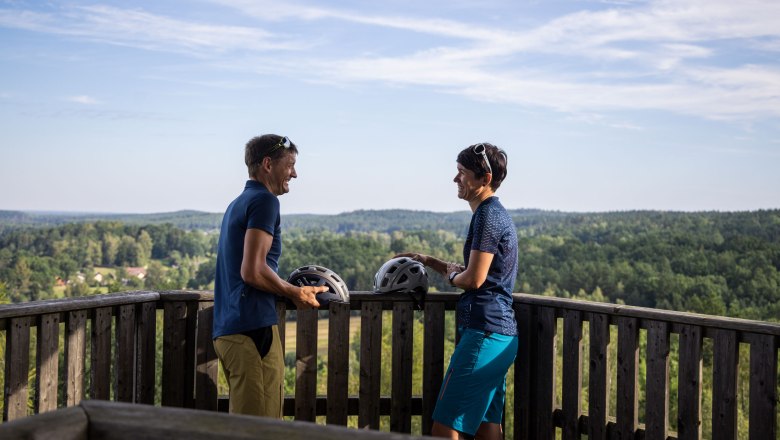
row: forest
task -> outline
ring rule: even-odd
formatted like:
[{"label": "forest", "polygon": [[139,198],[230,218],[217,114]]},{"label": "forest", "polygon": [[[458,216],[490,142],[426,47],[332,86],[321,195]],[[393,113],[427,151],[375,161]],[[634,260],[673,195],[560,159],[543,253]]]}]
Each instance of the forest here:
[{"label": "forest", "polygon": [[[531,210],[511,210],[518,232],[520,264],[515,292],[578,298],[649,307],[775,321],[780,317],[780,209],[745,212],[678,212],[644,211],[604,213],[571,213]],[[77,221],[57,225],[63,216],[25,218],[4,213],[0,218],[0,296],[9,303],[135,289],[213,289],[219,215],[190,211],[142,216],[128,222],[91,216],[71,217]],[[392,210],[384,211],[358,211],[336,215],[283,215],[283,252],[278,273],[284,278],[302,264],[320,264],[340,273],[351,290],[371,290],[374,274],[383,262],[400,252],[417,251],[453,261],[462,260],[462,244],[469,222],[469,212],[440,213]],[[436,274],[431,275],[432,289],[448,290],[446,282]],[[144,267],[144,279],[128,275],[128,268]]]}]

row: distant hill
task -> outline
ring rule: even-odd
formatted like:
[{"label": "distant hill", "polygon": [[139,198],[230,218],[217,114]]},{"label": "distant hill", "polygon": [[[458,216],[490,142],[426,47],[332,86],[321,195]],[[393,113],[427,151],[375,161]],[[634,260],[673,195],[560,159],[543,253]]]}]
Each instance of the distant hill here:
[{"label": "distant hill", "polygon": [[0,211],[0,231],[22,227],[46,227],[72,223],[86,223],[100,221],[113,221],[125,224],[141,225],[152,224],[162,224],[169,223],[179,228],[189,230],[197,229],[204,230],[213,230],[218,229],[222,218],[222,213],[210,213],[191,210],[187,210],[165,213],[139,214],[104,213],[41,212],[31,211]]},{"label": "distant hill", "polygon": [[[721,223],[741,222],[746,218],[753,218],[757,236],[764,235],[767,225],[756,219],[776,218],[780,210],[768,210],[732,212],[626,211],[581,213],[527,209],[509,210],[519,231],[529,235],[567,230],[588,225],[606,224],[615,225],[626,231],[636,232],[653,224],[652,228],[689,225],[691,231],[702,224],[714,222]],[[282,216],[282,226],[286,232],[329,232],[340,234],[355,232],[432,231],[441,230],[452,232],[463,237],[467,231],[471,215],[471,211],[459,211],[447,213],[424,211],[393,209],[389,210],[360,210],[332,215],[308,214],[290,214]],[[223,214],[189,210],[164,213],[140,214],[40,212],[0,211],[0,232],[23,227],[48,227],[71,223],[80,223],[102,221],[113,221],[131,225],[170,224],[181,229],[192,230],[218,231]]]}]

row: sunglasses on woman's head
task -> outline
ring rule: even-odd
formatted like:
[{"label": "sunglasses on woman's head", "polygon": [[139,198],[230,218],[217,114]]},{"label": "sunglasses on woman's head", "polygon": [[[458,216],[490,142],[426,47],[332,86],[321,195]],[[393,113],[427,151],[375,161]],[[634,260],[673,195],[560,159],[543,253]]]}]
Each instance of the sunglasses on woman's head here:
[{"label": "sunglasses on woman's head", "polygon": [[487,172],[491,174],[492,174],[492,168],[488,159],[486,152],[486,147],[484,143],[482,143],[475,145],[472,149],[472,151],[477,155],[482,157],[487,167]]}]

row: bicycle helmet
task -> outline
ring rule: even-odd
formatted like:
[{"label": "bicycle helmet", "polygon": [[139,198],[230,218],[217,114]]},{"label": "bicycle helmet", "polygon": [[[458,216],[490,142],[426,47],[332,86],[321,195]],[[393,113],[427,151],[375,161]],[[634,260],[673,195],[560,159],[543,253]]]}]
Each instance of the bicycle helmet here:
[{"label": "bicycle helmet", "polygon": [[421,262],[412,259],[407,257],[398,257],[390,260],[383,264],[375,276],[373,289],[375,293],[393,293],[397,292],[414,293],[427,293],[428,289],[428,276],[424,266]]},{"label": "bicycle helmet", "polygon": [[287,281],[291,284],[302,287],[305,286],[328,286],[328,291],[316,294],[316,298],[319,303],[321,308],[326,307],[332,301],[338,303],[349,303],[349,292],[347,287],[343,280],[333,271],[322,266],[314,265],[307,265],[294,270],[290,275]]}]

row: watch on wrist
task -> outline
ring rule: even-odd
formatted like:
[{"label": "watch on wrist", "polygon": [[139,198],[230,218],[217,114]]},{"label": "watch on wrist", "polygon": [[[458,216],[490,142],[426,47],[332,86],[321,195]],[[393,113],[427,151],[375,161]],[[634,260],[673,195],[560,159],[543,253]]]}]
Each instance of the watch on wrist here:
[{"label": "watch on wrist", "polygon": [[449,282],[451,286],[455,286],[454,282],[454,278],[461,272],[453,271],[448,275]]}]

